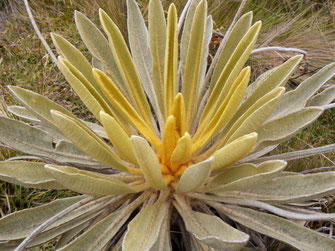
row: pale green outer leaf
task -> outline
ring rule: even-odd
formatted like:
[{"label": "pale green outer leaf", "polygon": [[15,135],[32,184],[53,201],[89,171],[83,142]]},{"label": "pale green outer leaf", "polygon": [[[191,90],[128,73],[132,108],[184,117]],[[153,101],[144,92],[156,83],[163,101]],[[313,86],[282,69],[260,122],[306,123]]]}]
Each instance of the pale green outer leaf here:
[{"label": "pale green outer leaf", "polygon": [[[328,195],[335,193],[335,172],[327,172],[325,173],[321,173],[301,175],[287,175],[273,179],[273,180],[263,184],[261,186],[250,189],[244,192],[238,192],[237,198],[242,198],[258,200],[278,204],[305,201],[322,197]],[[223,196],[236,197],[233,192],[229,192],[219,193]]]},{"label": "pale green outer leaf", "polygon": [[[30,122],[37,123],[35,124],[39,124],[42,122],[37,117],[33,115],[34,114],[25,108],[26,107],[20,106],[8,106],[7,108],[10,112],[19,117]],[[103,127],[97,124],[85,121],[82,121],[90,128],[101,137],[108,138],[106,133]],[[52,118],[50,112],[50,110],[54,110],[57,110],[57,106],[53,106],[52,104],[48,107],[51,109],[46,113],[45,112],[45,116],[50,117]],[[42,111],[38,111],[39,115]],[[72,116],[70,113],[66,115]],[[49,127],[52,124],[48,124]],[[33,93],[34,94],[38,95],[39,94]],[[58,105],[57,104],[53,102],[52,103]],[[40,97],[44,98],[43,96]],[[50,101],[49,99],[46,100]],[[27,91],[29,90],[24,90]]]},{"label": "pale green outer leaf", "polygon": [[[262,104],[260,103],[260,107],[253,111],[253,107],[249,108],[252,112],[250,115],[237,121],[236,123],[240,124],[239,126],[234,128],[235,132],[231,129],[228,133],[230,137],[226,137],[227,140],[226,143],[230,143],[237,138],[249,133],[257,131],[258,129],[263,123],[270,115],[277,106],[281,99],[283,95],[285,90],[283,87],[280,87],[269,93],[269,97],[272,93],[273,94],[272,98],[271,98],[266,102]],[[267,96],[267,95],[263,97],[265,98]],[[254,105],[257,106],[257,103]]]},{"label": "pale green outer leaf", "polygon": [[246,94],[244,98],[244,101],[251,96],[256,89],[272,74],[275,70],[282,66],[282,65],[275,67],[259,75],[254,82],[249,85],[246,91]]},{"label": "pale green outer leaf", "polygon": [[123,250],[137,250],[139,251],[150,250],[155,243],[159,237],[161,228],[165,217],[168,212],[169,204],[168,202],[163,202],[150,205],[142,209],[136,216],[128,225],[128,229],[125,236],[123,240]]},{"label": "pale green outer leaf", "polygon": [[166,23],[164,15],[164,11],[160,0],[151,0],[149,3],[149,31],[150,47],[152,59],[152,77],[155,91],[158,102],[159,107],[164,118],[165,116],[164,91],[164,63],[166,40]]},{"label": "pale green outer leaf", "polygon": [[112,149],[104,140],[99,137],[83,123],[59,112],[55,111],[50,111],[54,119],[54,122],[56,125],[68,139],[82,151],[91,156],[95,159],[109,166],[118,170],[128,172],[127,166],[123,163],[121,159],[116,155]]},{"label": "pale green outer leaf", "polygon": [[[115,222],[116,218],[122,213],[122,211],[118,211],[109,215],[97,223],[88,230],[66,246],[58,250],[67,251],[71,251],[71,250],[75,251],[82,250],[91,251],[102,250],[105,245],[115,236],[123,224],[126,222],[130,215],[129,213],[117,222]],[[108,228],[112,225],[117,225],[110,229]]]},{"label": "pale green outer leaf", "polygon": [[120,73],[117,66],[116,62],[111,49],[107,40],[97,27],[84,15],[76,10],[75,13],[75,21],[80,35],[86,46],[93,55],[101,61],[104,66],[104,68],[109,76],[118,87],[125,95],[125,96],[129,98],[129,94],[127,92]]},{"label": "pale green outer leaf", "polygon": [[81,200],[86,198],[86,196],[78,196],[64,199],[58,199],[48,204],[32,208],[26,209],[7,215],[0,219],[0,240],[14,240],[24,238],[27,236],[36,228],[41,224],[56,214],[70,206],[75,203]]},{"label": "pale green outer leaf", "polygon": [[87,107],[99,121],[99,112],[102,110],[111,115],[115,115],[108,104],[89,81],[67,60],[60,57],[58,58],[59,67],[66,79]]},{"label": "pale green outer leaf", "polygon": [[[271,69],[270,74],[266,74],[266,77],[256,80],[253,84],[249,85],[247,92],[249,96],[243,103],[239,108],[235,115],[233,119],[234,121],[240,117],[247,109],[255,103],[261,98],[265,95],[273,90],[278,87],[284,85],[298,65],[304,56],[298,55],[293,57],[281,65],[275,68]],[[251,94],[250,88],[252,89],[255,88]]]},{"label": "pale green outer leaf", "polygon": [[[203,44],[203,49],[202,47],[203,52],[203,56],[201,62],[202,67],[201,72],[201,76],[199,84],[198,93],[199,95],[205,83],[206,72],[208,64],[209,48],[210,43],[212,38],[213,28],[213,21],[212,16],[208,16],[206,20],[206,26],[205,37],[205,41]],[[198,97],[198,101],[200,101],[202,97]]]},{"label": "pale green outer leaf", "polygon": [[100,60],[98,59],[93,55],[91,60],[92,68],[96,68],[102,71],[106,72],[104,66]]},{"label": "pale green outer leaf", "polygon": [[28,245],[28,247],[30,247],[43,244],[44,243],[51,240],[60,235],[77,227],[90,220],[95,218],[99,213],[92,210],[89,212],[85,213],[83,212],[80,216],[76,217],[71,217],[74,219],[70,219],[64,222],[58,226],[51,229],[40,234],[31,241]]},{"label": "pale green outer leaf", "polygon": [[162,114],[161,114],[154,88],[153,89],[152,68],[152,60],[151,56],[148,31],[144,21],[143,17],[139,8],[135,0],[127,0],[127,20],[128,28],[129,44],[132,55],[133,61],[136,68],[143,87],[157,116],[159,122],[162,123]]},{"label": "pale green outer leaf", "polygon": [[201,0],[192,0],[192,1],[187,11],[187,13],[183,26],[183,30],[181,38],[180,49],[180,63],[181,73],[183,73],[185,68],[186,60],[188,52],[189,47],[189,43],[191,34],[191,30],[195,13],[197,7]]},{"label": "pale green outer leaf", "polygon": [[41,244],[46,242],[62,234],[77,228],[78,226],[82,226],[82,224],[86,223],[100,214],[101,214],[101,211],[112,198],[108,196],[106,197],[100,198],[88,203],[73,211],[69,214],[67,214],[61,218],[53,224],[45,231],[40,234],[31,241],[28,246],[33,246]]},{"label": "pale green outer leaf", "polygon": [[135,155],[143,173],[145,179],[148,184],[155,189],[160,190],[166,187],[165,181],[164,181],[159,161],[156,154],[147,141],[143,138],[139,136],[132,136],[131,141]]},{"label": "pale green outer leaf", "polygon": [[175,5],[171,4],[168,11],[167,33],[166,37],[167,37],[166,41],[164,61],[164,85],[165,113],[166,119],[171,113],[174,99],[177,92],[177,78],[178,72],[177,74],[178,60],[178,36],[177,13]]},{"label": "pale green outer leaf", "polygon": [[153,244],[152,249],[153,250],[168,251],[172,251],[171,243],[170,230],[170,221],[171,217],[169,212],[168,211],[165,215],[163,222],[161,226],[159,235],[155,243]]},{"label": "pale green outer leaf", "polygon": [[234,26],[229,34],[225,34],[228,36],[226,42],[222,51],[219,57],[213,73],[213,75],[211,79],[210,92],[212,91],[221,74],[229,59],[231,57],[235,50],[238,45],[250,28],[252,20],[253,14],[252,12],[248,12],[242,16],[241,17]]},{"label": "pale green outer leaf", "polygon": [[333,77],[335,73],[335,63],[331,63],[323,68],[315,74],[304,81],[294,90],[286,93],[285,94],[282,99],[275,111],[271,115],[267,121],[270,121],[276,118],[282,117],[286,115],[294,112],[304,108],[307,102],[312,96],[316,92],[318,91],[320,87]]},{"label": "pale green outer leaf", "polygon": [[183,76],[182,92],[184,97],[185,103],[185,124],[187,132],[191,126],[192,122],[197,111],[198,99],[197,101],[198,95],[199,84],[200,82],[203,65],[201,64],[203,60],[204,50],[206,24],[207,10],[207,1],[202,0],[198,6],[195,12],[192,24],[191,31],[187,53],[186,61]]},{"label": "pale green outer leaf", "polygon": [[246,245],[249,239],[248,235],[232,227],[226,223],[216,216],[208,215],[203,213],[197,212],[191,212],[189,213],[183,213],[182,217],[186,227],[187,231],[193,234],[195,238],[209,246],[219,250],[224,250],[228,251],[239,250]]},{"label": "pale green outer leaf", "polygon": [[217,171],[226,167],[238,161],[244,157],[250,152],[257,140],[258,135],[254,132],[243,136],[239,138],[238,138],[215,152],[213,156],[214,156],[215,161],[214,162],[214,171]]},{"label": "pale green outer leaf", "polygon": [[65,232],[60,236],[59,240],[58,240],[56,245],[55,248],[57,250],[65,246],[69,242],[76,236],[91,224],[90,223],[88,220],[88,222],[84,222],[84,223]]},{"label": "pale green outer leaf", "polygon": [[82,155],[59,151],[53,147],[53,138],[47,133],[41,130],[28,125],[22,122],[3,117],[0,117],[0,128],[5,128],[2,130],[0,130],[0,141],[7,145],[12,147],[24,153],[34,155],[41,156],[55,160],[64,163],[69,162],[73,163],[91,165],[96,165],[100,163],[94,161],[91,157]]},{"label": "pale green outer leaf", "polygon": [[0,163],[0,179],[4,181],[28,187],[39,189],[63,189],[65,188],[58,183],[48,174],[44,168],[44,163],[33,162],[23,161],[10,161],[6,162],[2,161]]},{"label": "pale green outer leaf", "polygon": [[35,117],[45,123],[52,128],[58,129],[54,126],[53,120],[50,113],[50,110],[56,110],[61,112],[69,116],[73,117],[72,113],[66,109],[56,103],[41,95],[25,89],[15,86],[8,86],[8,87],[15,99],[19,101],[27,110],[30,113]]},{"label": "pale green outer leaf", "polygon": [[236,191],[244,191],[251,188],[261,186],[261,184],[270,181],[281,173],[285,168],[287,163],[285,161],[277,160],[272,161],[264,162],[256,166],[257,165],[247,163],[235,166],[225,171],[219,175],[215,177],[205,190],[211,192]]},{"label": "pale green outer leaf", "polygon": [[285,116],[278,119],[275,119],[261,126],[257,131],[258,135],[258,139],[255,147],[255,151],[262,149],[270,145],[273,145],[284,141],[289,139],[305,128],[317,119],[322,113],[324,109],[317,107],[308,107],[301,110],[297,111]]},{"label": "pale green outer leaf", "polygon": [[332,102],[335,98],[335,86],[331,86],[326,89],[319,94],[318,94],[311,98],[308,105],[311,106],[321,106],[326,105]]},{"label": "pale green outer leaf", "polygon": [[124,159],[129,162],[133,164],[138,165],[138,163],[131,144],[129,136],[127,134],[122,127],[118,124],[116,120],[105,112],[101,111],[100,116],[102,123],[104,126],[108,136],[113,145]]},{"label": "pale green outer leaf", "polygon": [[312,230],[292,222],[276,216],[246,208],[225,205],[224,207],[220,208],[227,216],[243,225],[256,231],[282,241],[287,243],[299,249],[304,251],[319,250],[333,250],[335,246],[335,241],[320,234]]},{"label": "pale green outer leaf", "polygon": [[56,47],[58,52],[65,58],[76,68],[82,73],[89,82],[93,85],[96,90],[99,90],[99,87],[94,78],[92,72],[92,66],[81,52],[68,41],[66,39],[59,35],[54,33],[51,33],[51,37]]},{"label": "pale green outer leaf", "polygon": [[184,172],[181,177],[177,186],[176,191],[178,193],[183,193],[190,192],[196,190],[204,184],[208,178],[213,169],[214,163],[214,159],[213,157],[209,158],[209,159],[199,163],[189,166]]},{"label": "pale green outer leaf", "polygon": [[108,137],[103,126],[98,125],[98,124],[85,121],[83,121],[85,124],[99,136],[107,139]]},{"label": "pale green outer leaf", "polygon": [[26,107],[18,106],[12,105],[14,106],[7,106],[7,110],[16,116],[20,118],[29,122],[37,123],[41,121],[34,116],[31,112],[27,111]]},{"label": "pale green outer leaf", "polygon": [[99,174],[94,172],[90,172],[77,169],[72,167],[51,165],[46,165],[45,167],[51,176],[57,181],[65,187],[73,191],[84,194],[95,195],[101,196],[102,195],[116,195],[137,192],[133,190],[125,183],[116,179],[112,178],[107,175]]},{"label": "pale green outer leaf", "polygon": [[104,11],[101,8],[99,11],[100,20],[105,32],[108,36],[110,44],[116,63],[131,99],[136,109],[142,116],[147,123],[152,126],[151,114],[150,107],[147,101],[147,99],[142,87],[136,68],[132,59],[126,43],[120,31],[116,25]]},{"label": "pale green outer leaf", "polygon": [[253,48],[258,36],[261,26],[261,22],[259,21],[252,26],[241,40],[231,56],[228,61],[223,70],[210,95],[207,103],[201,116],[200,123],[206,123],[207,120],[211,118],[212,115],[222,103],[229,91],[236,78],[247,60]]}]

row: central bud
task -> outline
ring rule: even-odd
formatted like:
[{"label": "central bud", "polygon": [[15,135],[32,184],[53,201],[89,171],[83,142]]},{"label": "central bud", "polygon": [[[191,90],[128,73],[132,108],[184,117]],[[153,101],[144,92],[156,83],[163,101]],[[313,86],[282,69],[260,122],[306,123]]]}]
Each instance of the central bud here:
[{"label": "central bud", "polygon": [[167,184],[178,181],[180,177],[186,169],[191,163],[191,146],[192,140],[190,134],[187,132],[185,132],[185,112],[183,96],[179,93],[175,98],[170,114],[167,118],[163,132],[162,143],[158,153],[160,164],[162,170],[163,176]]}]

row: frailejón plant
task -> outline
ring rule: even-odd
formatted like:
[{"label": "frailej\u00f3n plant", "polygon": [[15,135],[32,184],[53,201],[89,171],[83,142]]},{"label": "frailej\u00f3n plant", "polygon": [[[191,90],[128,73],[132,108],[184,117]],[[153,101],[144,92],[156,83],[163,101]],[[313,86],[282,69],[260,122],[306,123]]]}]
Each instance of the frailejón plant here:
[{"label": "frailej\u00f3n plant", "polygon": [[[250,68],[244,66],[254,46],[261,27],[261,22],[252,23],[252,13],[247,13],[231,26],[211,64],[207,66],[208,58],[208,46],[211,38],[213,21],[207,14],[207,1],[191,0],[178,23],[176,8],[171,3],[166,17],[159,0],[149,1],[148,28],[135,1],[128,0],[128,21],[129,49],[115,23],[100,9],[100,19],[105,35],[81,13],[75,12],[75,20],[82,39],[92,55],[92,66],[80,51],[59,35],[51,34],[59,55],[58,66],[71,86],[98,120],[99,124],[82,121],[67,110],[40,95],[16,86],[9,86],[11,93],[23,105],[8,107],[21,121],[0,117],[0,141],[9,147],[23,153],[20,160],[0,162],[0,176],[2,180],[37,189],[69,189],[83,195],[54,201],[48,204],[10,214],[0,220],[0,250],[20,250],[57,239],[56,250],[169,250],[182,246],[188,250],[239,250],[246,246],[255,247],[257,235],[249,235],[252,230],[287,243],[301,250],[334,250],[335,241],[304,226],[301,222],[316,220],[335,220],[335,215],[317,212],[309,209],[315,199],[335,192],[335,171],[304,175],[285,171],[285,156],[261,157],[317,119],[334,97],[334,88],[329,88],[318,94],[314,95],[335,74],[335,64],[328,65],[303,82],[294,90],[286,92],[284,85],[303,57],[296,55],[281,65],[263,74],[254,82],[249,84]],[[35,156],[36,160],[25,160],[28,156]]]}]

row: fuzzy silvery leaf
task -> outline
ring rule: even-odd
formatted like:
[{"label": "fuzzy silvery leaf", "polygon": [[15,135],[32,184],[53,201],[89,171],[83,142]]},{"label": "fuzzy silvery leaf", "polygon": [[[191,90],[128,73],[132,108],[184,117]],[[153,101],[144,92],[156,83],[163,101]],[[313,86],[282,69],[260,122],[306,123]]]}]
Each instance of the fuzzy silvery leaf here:
[{"label": "fuzzy silvery leaf", "polygon": [[44,168],[44,163],[33,162],[23,161],[11,161],[7,163],[5,162],[0,162],[0,176],[1,180],[23,186],[28,187],[39,189],[64,189],[64,187],[58,183],[52,178]]},{"label": "fuzzy silvery leaf", "polygon": [[251,27],[242,39],[238,45],[229,59],[212,91],[210,95],[201,117],[200,122],[205,122],[211,117],[218,107],[222,102],[228,93],[228,91],[236,78],[243,67],[255,43],[261,27],[261,22],[257,22]]},{"label": "fuzzy silvery leaf", "polygon": [[335,245],[335,241],[312,230],[276,216],[265,213],[254,211],[256,210],[251,209],[233,206],[225,206],[221,208],[224,213],[234,220],[247,227],[255,230],[261,233],[272,237],[278,239],[291,245],[301,250],[307,251],[314,250],[331,250]]},{"label": "fuzzy silvery leaf", "polygon": [[92,71],[92,67],[91,65],[83,54],[75,47],[68,41],[66,39],[59,35],[54,33],[51,33],[51,37],[59,53],[65,58],[76,68],[80,71],[89,82],[93,85],[95,89],[99,90],[98,86],[93,76]]},{"label": "fuzzy silvery leaf", "polygon": [[113,236],[117,233],[120,228],[129,217],[130,215],[128,212],[120,221],[119,217],[122,213],[122,209],[121,211],[115,212],[109,215],[100,221],[83,234],[59,250],[69,251],[74,250],[72,251],[77,251],[78,249],[82,249],[94,251],[97,250],[101,250]]},{"label": "fuzzy silvery leaf", "polygon": [[117,67],[116,62],[111,49],[109,45],[107,40],[102,33],[85,15],[78,11],[75,11],[75,19],[78,30],[82,39],[89,50],[93,55],[101,61],[108,74],[113,80],[118,87],[125,92],[123,80],[120,73]]},{"label": "fuzzy silvery leaf", "polygon": [[[206,25],[207,1],[201,1],[195,10],[194,17],[192,21],[192,27],[191,27],[186,59],[185,63],[185,67],[183,77],[182,93],[184,97],[185,103],[185,112],[186,116],[185,121],[187,131],[191,126],[191,122],[193,121],[196,114],[198,101],[198,90],[202,72],[202,64],[201,64],[204,52],[205,36]],[[197,61],[197,64],[193,63]]]},{"label": "fuzzy silvery leaf", "polygon": [[59,249],[65,246],[69,242],[76,236],[90,225],[90,221],[88,221],[84,223],[65,232],[61,235],[57,243],[55,248],[58,249]]},{"label": "fuzzy silvery leaf", "polygon": [[262,125],[257,131],[258,135],[258,139],[255,151],[258,149],[262,149],[270,145],[277,144],[289,139],[305,128],[317,119],[322,113],[324,109],[317,107],[308,107],[280,118],[279,119],[275,119]]},{"label": "fuzzy silvery leaf", "polygon": [[9,106],[8,105],[7,110],[16,116],[26,121],[35,123],[42,122],[34,116],[31,112],[27,111],[28,110],[24,107],[22,106],[18,106],[12,105],[14,106]]},{"label": "fuzzy silvery leaf", "polygon": [[164,96],[164,61],[166,41],[166,21],[164,15],[164,11],[161,4],[160,0],[151,0],[149,3],[149,23],[148,27],[150,44],[151,55],[152,61],[152,75],[153,85],[156,95],[158,104],[163,117],[165,117]]},{"label": "fuzzy silvery leaf", "polygon": [[75,90],[78,95],[82,99],[84,103],[97,119],[99,119],[99,113],[101,110],[109,113],[114,115],[114,113],[102,96],[99,93],[80,71],[73,66],[70,62],[63,58],[59,57],[59,67],[66,79],[70,84],[73,89]]},{"label": "fuzzy silvery leaf", "polygon": [[226,223],[216,216],[208,215],[203,213],[195,212],[190,212],[186,211],[185,213],[182,213],[183,220],[185,224],[188,231],[193,234],[195,238],[211,247],[216,249],[227,250],[240,250],[246,244],[249,239],[248,235],[232,227]]},{"label": "fuzzy silvery leaf", "polygon": [[127,167],[121,160],[113,151],[111,147],[104,141],[99,137],[82,122],[76,119],[74,119],[59,112],[51,111],[52,117],[53,115],[54,122],[61,132],[75,144],[79,149],[95,158],[97,160],[116,169],[124,171],[128,171]]},{"label": "fuzzy silvery leaf", "polygon": [[[272,203],[280,204],[297,202],[310,200],[324,196],[333,194],[335,190],[335,173],[333,172],[326,173],[306,174],[306,175],[285,173],[285,176],[279,177],[267,182],[261,186],[246,190],[242,192],[238,192],[238,195],[236,194],[239,198],[247,198]],[[236,193],[227,191],[219,194],[222,196],[232,196]]]},{"label": "fuzzy silvery leaf", "polygon": [[57,129],[53,124],[53,120],[50,113],[50,109],[59,111],[69,116],[73,116],[68,110],[59,105],[54,102],[43,96],[28,90],[15,86],[9,86],[8,88],[18,101],[35,117],[43,122],[48,124],[48,126],[57,130]]},{"label": "fuzzy silvery leaf", "polygon": [[140,250],[138,251],[150,250],[160,236],[160,230],[162,226],[164,218],[168,212],[169,203],[163,202],[159,202],[157,203],[146,207],[141,210],[128,226],[126,234],[123,241],[123,250]]},{"label": "fuzzy silvery leaf", "polygon": [[73,204],[85,198],[85,196],[77,196],[75,197],[60,199],[56,200],[48,204],[28,209],[10,214],[0,219],[0,240],[4,241],[20,239],[25,237],[31,233],[35,228],[44,222],[57,213],[68,207]]},{"label": "fuzzy silvery leaf", "polygon": [[117,179],[101,174],[97,174],[93,172],[90,172],[76,169],[76,168],[64,166],[46,165],[47,172],[57,181],[64,186],[76,192],[86,194],[99,196],[106,195],[116,195],[136,192],[125,183]]},{"label": "fuzzy silvery leaf", "polygon": [[[178,248],[188,250],[240,250],[255,244],[262,245],[253,231],[268,235],[302,250],[328,250],[334,246],[334,241],[299,225],[303,221],[333,221],[335,214],[316,212],[310,201],[335,193],[334,172],[302,175],[284,170],[287,160],[334,150],[335,144],[295,152],[265,156],[281,142],[295,135],[333,105],[323,106],[333,100],[334,88],[323,85],[335,74],[334,63],[327,66],[298,86],[295,90],[285,93],[285,83],[303,59],[301,55],[292,57],[279,66],[260,75],[255,82],[249,85],[252,67],[245,65],[254,47],[261,28],[261,21],[252,24],[252,12],[245,14],[238,20],[246,1],[243,1],[231,25],[222,40],[216,55],[211,55],[213,20],[207,13],[207,0],[189,0],[179,18],[176,6],[171,3],[166,18],[160,0],[150,0],[148,5],[137,5],[136,0],[127,0],[128,36],[124,38],[121,31],[105,11],[99,10],[100,22],[108,40],[91,21],[79,12],[74,13],[78,30],[93,58],[88,58],[61,36],[51,34],[56,48],[60,55],[57,65],[71,86],[96,118],[97,124],[78,119],[65,109],[42,96],[18,87],[10,87],[12,94],[24,106],[8,108],[26,123],[0,117],[0,142],[10,149],[24,152],[0,164],[0,178],[17,184],[38,188],[63,188],[92,196],[87,196],[53,202],[48,205],[17,212],[0,219],[0,248],[7,250],[14,246],[19,251],[51,241],[59,242],[54,248],[64,250],[170,250]],[[26,158],[33,161],[12,161]]]},{"label": "fuzzy silvery leaf", "polygon": [[159,162],[155,153],[145,139],[138,136],[132,136],[131,140],[137,161],[140,166],[144,176],[148,184],[157,189],[162,189],[166,187],[166,185],[161,171]]},{"label": "fuzzy silvery leaf", "polygon": [[180,58],[181,56],[180,63],[180,71],[182,72],[184,71],[186,62],[187,54],[189,48],[189,44],[193,20],[195,13],[197,7],[201,0],[192,0],[187,10],[186,18],[183,25],[183,30],[181,38],[180,51]]},{"label": "fuzzy silvery leaf", "polygon": [[212,91],[224,68],[228,62],[229,59],[244,36],[248,31],[251,25],[252,21],[253,14],[252,12],[248,12],[242,16],[234,26],[229,34],[226,34],[227,37],[225,42],[224,47],[218,59],[211,81],[210,91]]},{"label": "fuzzy silvery leaf", "polygon": [[208,188],[205,188],[205,191],[211,192],[238,191],[244,191],[254,187],[260,186],[262,184],[272,180],[281,173],[286,166],[286,161],[271,161],[256,165],[248,163],[234,166],[224,171],[218,175],[208,184]]},{"label": "fuzzy silvery leaf", "polygon": [[57,151],[53,146],[53,138],[47,133],[41,130],[28,125],[22,122],[2,117],[0,117],[0,128],[6,128],[6,130],[0,130],[0,141],[24,153],[29,154],[40,156],[52,159],[62,163],[72,162],[90,165],[98,165],[98,163],[88,156],[80,154],[74,154],[65,152]]},{"label": "fuzzy silvery leaf", "polygon": [[326,105],[332,102],[335,98],[335,86],[330,86],[320,93],[311,98],[309,102],[308,103],[309,106],[321,106]]},{"label": "fuzzy silvery leaf", "polygon": [[150,48],[149,41],[149,37],[148,30],[145,24],[143,17],[137,4],[134,0],[128,0],[127,3],[128,8],[127,19],[127,23],[129,38],[129,43],[133,60],[139,75],[140,80],[154,110],[160,124],[162,124],[162,115],[158,103],[154,88],[152,88],[153,84],[152,73],[152,64]]},{"label": "fuzzy silvery leaf", "polygon": [[126,87],[130,97],[130,99],[133,103],[136,109],[142,116],[147,123],[151,124],[151,117],[150,108],[148,103],[135,66],[130,53],[119,29],[102,9],[100,9],[100,20],[105,32],[108,36],[110,44],[116,63]]},{"label": "fuzzy silvery leaf", "polygon": [[271,115],[268,120],[270,121],[276,118],[279,118],[304,108],[307,102],[312,96],[316,92],[318,91],[320,87],[333,77],[335,73],[335,63],[331,63],[320,70],[318,72],[301,83],[296,89],[286,93],[276,109]]},{"label": "fuzzy silvery leaf", "polygon": [[234,116],[235,117],[231,120],[234,121],[245,113],[249,107],[258,101],[262,97],[276,88],[281,86],[286,83],[286,82],[303,58],[302,55],[297,55],[288,60],[281,65],[275,68],[271,69],[270,74],[258,79],[255,82],[248,86],[247,93],[248,97],[242,104]]},{"label": "fuzzy silvery leaf", "polygon": [[211,158],[207,160],[194,165],[192,165],[186,169],[186,170],[180,178],[180,180],[176,189],[177,194],[178,193],[184,193],[193,191],[197,189],[205,183],[211,172],[213,168],[214,164],[214,158]]}]

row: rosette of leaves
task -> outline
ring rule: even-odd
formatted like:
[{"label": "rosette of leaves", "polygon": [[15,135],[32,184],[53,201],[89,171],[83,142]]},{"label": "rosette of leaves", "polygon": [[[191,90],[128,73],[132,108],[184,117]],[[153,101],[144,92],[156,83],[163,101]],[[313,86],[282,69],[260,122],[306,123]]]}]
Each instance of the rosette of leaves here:
[{"label": "rosette of leaves", "polygon": [[[303,226],[301,222],[317,220],[335,220],[335,215],[317,212],[309,209],[315,199],[335,192],[335,172],[328,172],[304,175],[285,171],[285,155],[261,157],[280,143],[290,138],[317,119],[334,97],[334,88],[330,87],[318,94],[318,90],[335,74],[335,63],[328,65],[303,82],[294,90],[286,92],[284,85],[303,57],[294,56],[279,66],[263,74],[254,82],[249,84],[250,68],[244,66],[254,46],[261,27],[261,22],[252,23],[252,13],[246,13],[230,27],[212,63],[208,65],[208,47],[211,38],[213,21],[207,14],[207,1],[189,1],[178,22],[175,6],[171,3],[166,17],[159,0],[149,1],[148,28],[135,1],[128,0],[128,25],[129,49],[117,27],[104,11],[100,10],[100,19],[105,35],[81,13],[75,12],[75,20],[82,39],[92,55],[92,66],[82,53],[61,36],[52,33],[53,41],[59,53],[58,66],[71,86],[98,120],[97,125],[76,118],[72,113],[44,97],[19,87],[9,86],[11,93],[23,106],[9,106],[10,111],[22,120],[0,117],[0,141],[25,155],[12,161],[0,162],[0,175],[2,180],[37,189],[69,189],[83,195],[56,200],[48,204],[10,214],[0,220],[0,250],[22,249],[39,245],[51,240],[57,240],[56,250],[170,250],[175,247],[191,250],[236,250],[257,246],[257,235],[250,234],[252,230],[287,243],[301,250],[332,250],[335,246],[334,240]],[[33,155],[38,161],[23,161]],[[303,158],[305,152],[292,154]]]}]

